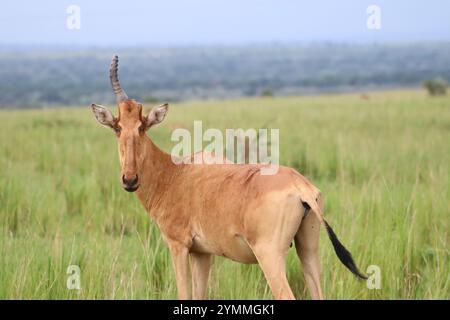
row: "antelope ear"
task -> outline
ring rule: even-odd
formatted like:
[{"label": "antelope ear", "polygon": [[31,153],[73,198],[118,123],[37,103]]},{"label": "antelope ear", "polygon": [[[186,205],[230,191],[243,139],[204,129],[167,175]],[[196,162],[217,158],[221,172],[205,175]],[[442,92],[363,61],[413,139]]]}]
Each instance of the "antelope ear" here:
[{"label": "antelope ear", "polygon": [[113,115],[110,110],[105,107],[99,105],[93,104],[91,104],[91,108],[97,121],[104,126],[111,128],[115,128],[114,127],[116,123],[116,119]]},{"label": "antelope ear", "polygon": [[159,106],[153,107],[149,114],[145,117],[144,118],[146,129],[148,129],[153,126],[162,122],[164,119],[168,111],[168,107],[169,107],[168,103]]}]

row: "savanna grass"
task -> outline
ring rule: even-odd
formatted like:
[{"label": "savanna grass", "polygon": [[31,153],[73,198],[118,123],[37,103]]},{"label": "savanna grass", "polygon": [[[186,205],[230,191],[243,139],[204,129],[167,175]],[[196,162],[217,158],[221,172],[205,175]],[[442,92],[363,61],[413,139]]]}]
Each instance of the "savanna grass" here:
[{"label": "savanna grass", "polygon": [[[294,167],[313,181],[323,192],[325,199],[325,215],[342,241],[349,249],[363,271],[370,265],[378,265],[381,271],[382,282],[381,290],[369,290],[340,264],[323,229],[321,238],[322,286],[327,299],[450,299],[449,235],[450,199],[450,97],[429,97],[421,91],[395,91],[371,94],[367,100],[355,95],[261,98],[172,104],[165,123],[150,131],[150,135],[159,146],[169,152],[174,144],[170,139],[171,129],[182,126],[192,129],[194,120],[203,120],[203,128],[280,128],[280,164]],[[159,234],[159,230],[149,218],[134,195],[123,191],[119,182],[119,166],[114,133],[97,125],[88,107],[45,110],[1,111],[0,147],[0,299],[161,299],[176,298],[176,288],[169,253]],[[208,298],[271,299],[270,291],[258,266],[238,264],[222,258],[215,258],[208,291]],[[288,277],[297,298],[309,299],[297,257],[293,248],[288,256]],[[81,270],[81,291],[68,290],[66,269],[70,265],[78,265]]]}]

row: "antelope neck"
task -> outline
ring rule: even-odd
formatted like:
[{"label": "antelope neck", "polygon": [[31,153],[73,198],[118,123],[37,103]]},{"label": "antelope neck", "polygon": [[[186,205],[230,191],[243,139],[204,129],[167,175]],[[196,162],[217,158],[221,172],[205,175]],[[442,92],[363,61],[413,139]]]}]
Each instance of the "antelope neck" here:
[{"label": "antelope neck", "polygon": [[156,146],[148,136],[145,139],[144,153],[145,152],[143,161],[141,166],[139,166],[138,171],[139,178],[141,182],[140,188],[136,192],[137,196],[145,208],[149,211],[151,216],[155,217],[156,213],[151,210],[158,201],[159,197],[164,194],[171,181],[175,175],[178,166],[173,163],[170,154],[167,154]]}]

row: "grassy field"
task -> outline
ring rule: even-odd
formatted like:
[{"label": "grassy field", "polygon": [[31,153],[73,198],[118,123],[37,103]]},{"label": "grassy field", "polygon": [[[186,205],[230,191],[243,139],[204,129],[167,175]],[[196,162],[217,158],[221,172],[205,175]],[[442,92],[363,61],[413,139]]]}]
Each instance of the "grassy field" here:
[{"label": "grassy field", "polygon": [[[310,97],[265,98],[173,104],[165,123],[150,131],[150,135],[160,147],[169,152],[174,143],[170,141],[170,131],[179,124],[192,129],[194,120],[203,120],[203,128],[252,128],[267,127],[280,129],[280,164],[294,167],[313,181],[325,195],[325,215],[342,241],[350,250],[363,272],[371,264],[381,268],[382,284],[381,290],[369,290],[340,264],[324,231],[321,238],[322,286],[327,299],[450,299],[449,229],[450,215],[450,97],[430,98],[422,91],[396,91],[371,94],[368,100],[356,95],[341,95]],[[0,299],[176,299],[176,288],[169,253],[159,234],[157,226],[150,220],[135,196],[122,190],[119,183],[119,165],[114,134],[96,123],[88,107],[21,111],[1,111],[0,136]],[[271,299],[270,291],[258,266],[238,264],[222,258],[215,258],[208,291],[209,299]],[[297,299],[310,299],[295,252],[291,249],[288,262],[288,277]],[[78,265],[81,270],[81,290],[68,290],[66,286],[68,265]]]}]

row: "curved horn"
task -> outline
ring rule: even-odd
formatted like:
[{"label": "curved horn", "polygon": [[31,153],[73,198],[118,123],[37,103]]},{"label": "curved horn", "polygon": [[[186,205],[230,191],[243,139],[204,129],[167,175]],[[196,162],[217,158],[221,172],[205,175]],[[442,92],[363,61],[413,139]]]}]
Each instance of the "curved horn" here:
[{"label": "curved horn", "polygon": [[121,88],[118,77],[117,73],[118,69],[118,56],[114,55],[111,63],[110,70],[110,79],[112,87],[113,90],[116,96],[117,103],[119,103],[123,101],[128,99],[128,97],[124,90]]}]

